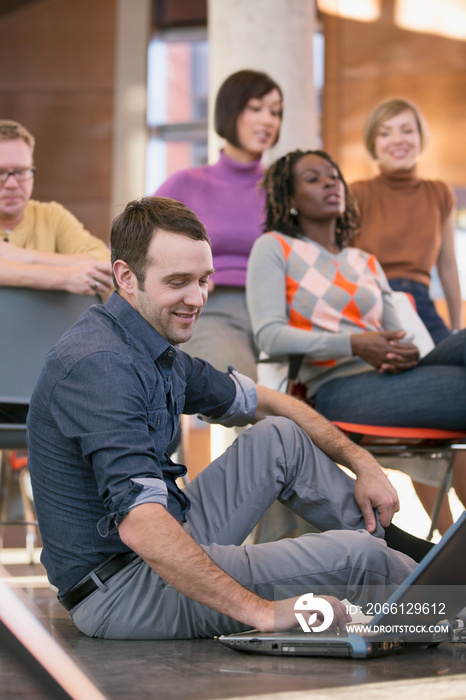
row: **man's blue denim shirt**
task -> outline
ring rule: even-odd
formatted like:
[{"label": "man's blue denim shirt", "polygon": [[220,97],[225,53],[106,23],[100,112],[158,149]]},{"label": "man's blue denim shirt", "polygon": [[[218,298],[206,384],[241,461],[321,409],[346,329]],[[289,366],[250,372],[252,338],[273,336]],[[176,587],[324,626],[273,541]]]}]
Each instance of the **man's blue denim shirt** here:
[{"label": "man's blue denim shirt", "polygon": [[213,420],[224,417],[235,401],[236,383],[230,375],[218,371],[208,364],[177,349],[161,336],[124,300],[114,293],[106,304],[91,307],[48,354],[31,400],[28,417],[28,439],[29,463],[36,507],[44,549],[42,559],[50,580],[62,595],[111,554],[129,551],[119,538],[116,527],[144,490],[144,483],[159,485],[160,501],[177,520],[184,521],[190,503],[174,481],[187,472],[185,467],[172,461],[165,451],[177,430],[181,413],[200,413]]}]

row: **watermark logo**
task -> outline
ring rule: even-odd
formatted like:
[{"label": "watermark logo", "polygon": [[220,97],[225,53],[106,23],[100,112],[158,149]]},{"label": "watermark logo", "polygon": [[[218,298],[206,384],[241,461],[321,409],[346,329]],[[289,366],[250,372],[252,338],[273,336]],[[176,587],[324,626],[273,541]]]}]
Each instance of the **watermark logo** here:
[{"label": "watermark logo", "polygon": [[[334,612],[330,603],[323,598],[317,597],[312,593],[308,593],[299,597],[294,606],[295,615],[301,627],[304,632],[321,632],[327,630],[332,624],[334,616]],[[323,617],[322,623],[315,626],[316,621],[319,621],[317,613],[321,613]],[[309,614],[307,622],[304,613]]]}]

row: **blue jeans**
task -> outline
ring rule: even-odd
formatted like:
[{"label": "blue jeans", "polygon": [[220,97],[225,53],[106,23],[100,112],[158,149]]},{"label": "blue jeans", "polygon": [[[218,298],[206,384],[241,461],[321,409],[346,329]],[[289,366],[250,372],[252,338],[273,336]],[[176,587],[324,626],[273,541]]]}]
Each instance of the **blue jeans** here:
[{"label": "blue jeans", "polygon": [[417,312],[427,328],[435,344],[437,344],[451,335],[451,331],[447,327],[442,319],[437,312],[433,301],[430,297],[428,287],[423,284],[417,283],[408,279],[401,278],[397,279],[390,279],[389,284],[394,291],[399,291],[410,294],[415,300]]},{"label": "blue jeans", "polygon": [[425,427],[456,430],[466,429],[466,329],[440,343],[412,369],[396,375],[380,373],[375,370],[361,374],[335,379],[324,385],[315,396],[315,408],[330,420],[336,420],[374,425],[413,427]]}]

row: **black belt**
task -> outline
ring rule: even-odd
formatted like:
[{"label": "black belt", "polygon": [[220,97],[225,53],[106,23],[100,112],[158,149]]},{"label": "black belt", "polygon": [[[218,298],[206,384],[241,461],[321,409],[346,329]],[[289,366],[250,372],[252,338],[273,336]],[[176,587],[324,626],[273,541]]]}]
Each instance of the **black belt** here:
[{"label": "black belt", "polygon": [[[114,555],[93,570],[96,575],[103,584],[125,567],[138,556],[135,552],[131,552]],[[98,586],[91,576],[87,576],[83,581],[76,585],[61,598],[58,599],[65,609],[69,611],[81,602],[98,588]]]}]

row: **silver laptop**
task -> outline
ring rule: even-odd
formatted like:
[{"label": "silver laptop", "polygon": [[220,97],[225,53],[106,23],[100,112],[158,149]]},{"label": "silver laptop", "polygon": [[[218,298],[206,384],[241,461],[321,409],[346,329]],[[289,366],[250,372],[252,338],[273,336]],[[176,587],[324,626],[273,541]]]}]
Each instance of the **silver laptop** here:
[{"label": "silver laptop", "polygon": [[451,641],[455,634],[455,618],[466,606],[466,510],[447,532],[439,543],[432,548],[419,564],[384,604],[367,604],[365,613],[376,613],[371,619],[360,624],[348,624],[348,631],[337,633],[293,631],[274,633],[261,633],[256,631],[220,636],[219,641],[234,650],[247,653],[287,656],[320,656],[366,658],[392,654],[410,649],[435,645],[443,641]]}]

